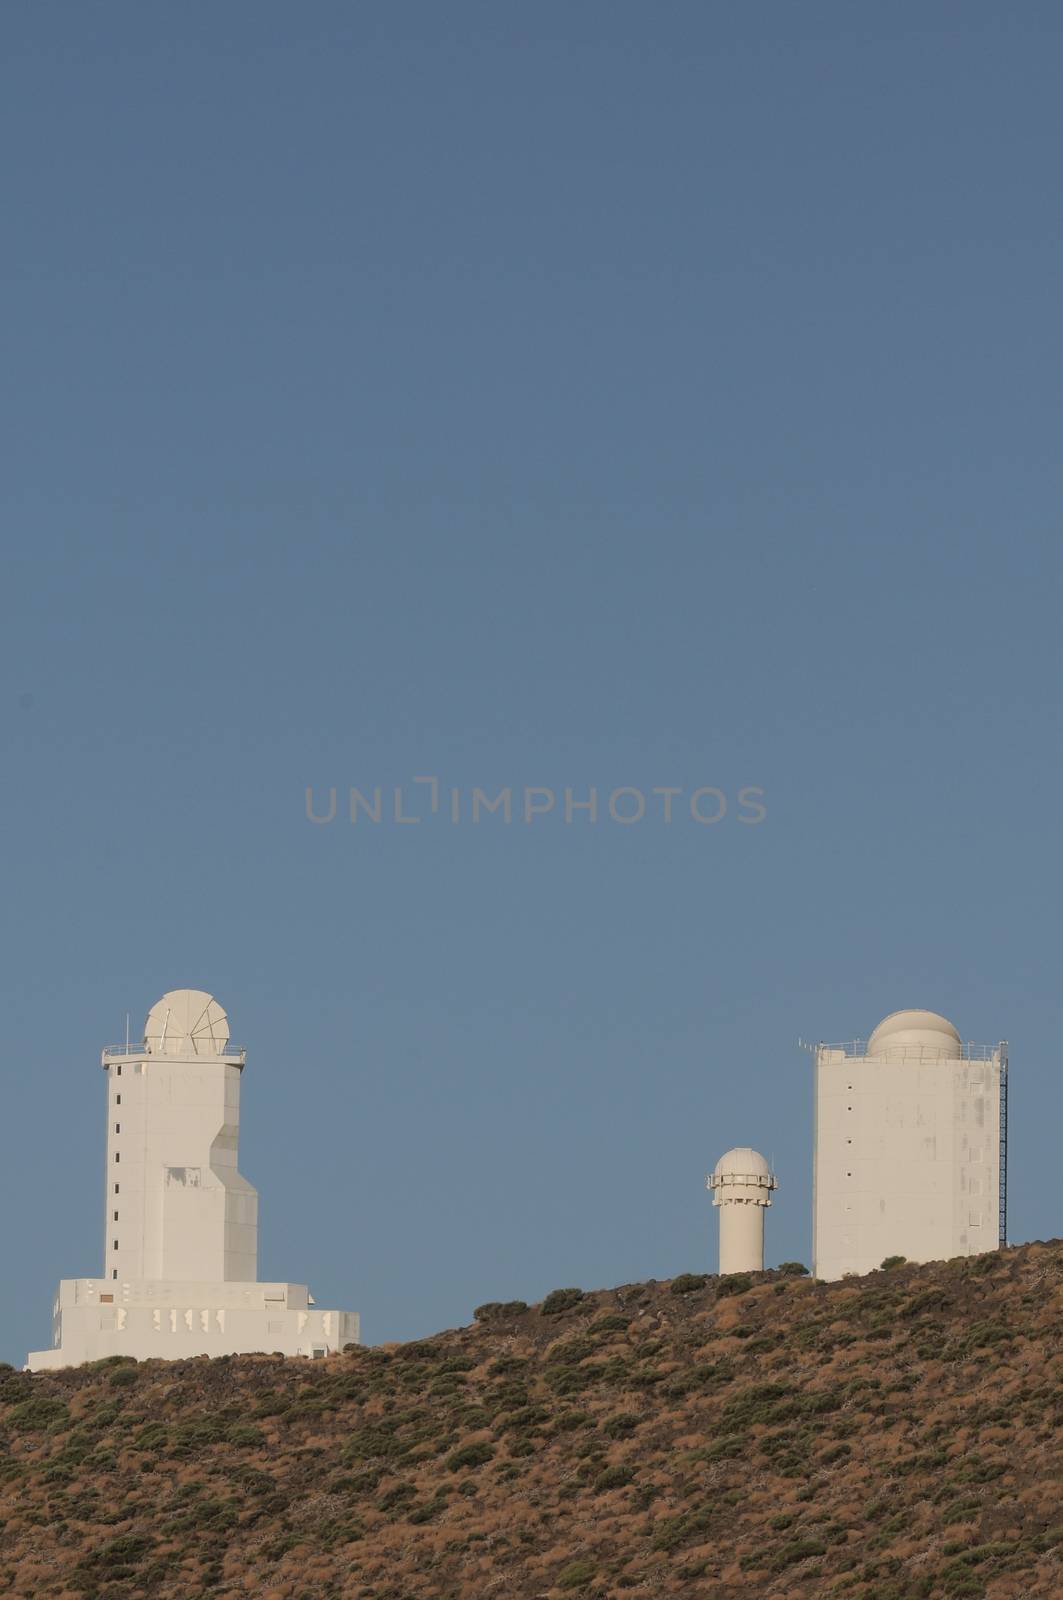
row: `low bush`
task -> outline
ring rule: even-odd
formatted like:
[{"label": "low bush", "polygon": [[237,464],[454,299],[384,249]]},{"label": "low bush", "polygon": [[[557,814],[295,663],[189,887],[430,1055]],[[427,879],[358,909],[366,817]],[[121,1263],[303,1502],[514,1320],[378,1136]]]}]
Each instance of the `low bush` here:
[{"label": "low bush", "polygon": [[617,1413],[606,1421],[603,1426],[603,1430],[608,1437],[615,1439],[626,1437],[638,1427],[641,1418],[631,1413]]},{"label": "low bush", "polygon": [[605,1469],[595,1480],[594,1485],[595,1492],[604,1492],[626,1486],[631,1483],[634,1477],[633,1469],[624,1465],[615,1465]]},{"label": "low bush", "polygon": [[753,1279],[746,1274],[739,1273],[721,1277],[717,1290],[718,1297],[724,1297],[741,1295],[749,1292],[753,1287]]},{"label": "low bush", "polygon": [[544,1316],[552,1316],[561,1314],[579,1305],[585,1298],[584,1291],[576,1287],[568,1287],[554,1290],[547,1295],[540,1306],[540,1314]]},{"label": "low bush", "polygon": [[678,1296],[689,1294],[704,1289],[708,1282],[708,1275],[686,1273],[678,1276],[671,1283],[670,1290],[671,1294]]},{"label": "low bush", "polygon": [[495,1322],[515,1317],[522,1314],[528,1310],[528,1304],[522,1300],[514,1300],[506,1302],[487,1302],[475,1308],[474,1313],[474,1318],[477,1322],[484,1323]]},{"label": "low bush", "polygon": [[571,1564],[560,1573],[557,1580],[557,1587],[564,1590],[575,1590],[586,1586],[594,1577],[597,1570],[593,1562],[587,1561],[578,1561]]},{"label": "low bush", "polygon": [[472,1442],[453,1451],[446,1459],[446,1465],[451,1472],[469,1468],[476,1468],[485,1464],[495,1456],[494,1447],[486,1442]]}]

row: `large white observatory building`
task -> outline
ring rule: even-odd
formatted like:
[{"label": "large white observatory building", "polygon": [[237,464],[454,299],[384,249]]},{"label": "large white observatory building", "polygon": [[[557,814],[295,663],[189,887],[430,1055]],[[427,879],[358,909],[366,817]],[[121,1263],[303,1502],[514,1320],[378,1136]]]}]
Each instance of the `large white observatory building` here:
[{"label": "large white observatory building", "polygon": [[246,1052],[231,1047],[226,1013],[211,995],[192,989],[166,993],[148,1014],[142,1043],[103,1050],[107,1089],[107,1127],[104,1208],[104,1270],[100,1277],[62,1280],[53,1309],[53,1348],[29,1354],[31,1370],[54,1369],[120,1353],[142,1359],[266,1352],[311,1356],[327,1355],[360,1338],[357,1314],[317,1308],[305,1285],[257,1282],[257,1191],[238,1171],[240,1091]]},{"label": "large white observatory building", "polygon": [[922,1263],[988,1252],[1006,1241],[1007,1045],[966,1045],[948,1019],[927,1010],[902,1010],[885,1017],[866,1041],[814,1047],[813,1274],[826,1280],[872,1271],[893,1254]]}]

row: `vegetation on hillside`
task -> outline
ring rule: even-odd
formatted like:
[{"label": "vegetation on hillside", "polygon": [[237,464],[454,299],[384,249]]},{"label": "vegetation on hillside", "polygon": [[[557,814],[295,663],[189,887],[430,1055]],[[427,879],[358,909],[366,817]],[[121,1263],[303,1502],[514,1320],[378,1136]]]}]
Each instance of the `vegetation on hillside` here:
[{"label": "vegetation on hillside", "polygon": [[601,1292],[562,1289],[530,1309],[519,1301],[486,1303],[472,1326],[406,1345],[358,1350],[317,1363],[259,1356],[136,1365],[119,1360],[41,1376],[0,1370],[0,1595],[81,1600],[253,1596],[268,1600],[520,1600],[660,1594],[723,1600],[840,1596],[860,1600],[1032,1600],[1063,1595],[1063,1520],[1058,1432],[1063,1394],[1060,1325],[1063,1243],[922,1267],[896,1263],[865,1278],[827,1285],[800,1276],[799,1264],[748,1278],[684,1277]]}]

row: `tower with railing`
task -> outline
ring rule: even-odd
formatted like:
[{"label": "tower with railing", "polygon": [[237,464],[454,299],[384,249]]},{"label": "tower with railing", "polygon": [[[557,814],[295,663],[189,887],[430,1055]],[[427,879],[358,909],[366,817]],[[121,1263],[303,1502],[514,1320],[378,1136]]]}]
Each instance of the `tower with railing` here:
[{"label": "tower with railing", "polygon": [[772,1205],[772,1193],[779,1187],[769,1164],[761,1154],[749,1147],[736,1147],[723,1154],[706,1181],[706,1186],[712,1193],[714,1207],[719,1208],[719,1270],[721,1275],[764,1270],[764,1232],[765,1210]]},{"label": "tower with railing", "polygon": [[813,1271],[824,1280],[872,1270],[893,1255],[918,1263],[991,1251],[1006,1240],[1006,1168],[1007,1046],[966,1044],[950,1021],[932,1011],[910,1010],[890,1014],[865,1041],[815,1047]]},{"label": "tower with railing", "polygon": [[57,1368],[117,1353],[142,1359],[255,1352],[324,1355],[359,1339],[358,1317],[354,1313],[318,1310],[305,1285],[257,1281],[257,1192],[238,1168],[240,1088],[247,1053],[230,1045],[227,1016],[213,996],[195,989],[168,992],[149,1012],[141,1042],[105,1048],[101,1058],[106,1077],[107,1113],[102,1276],[62,1280],[53,1308],[53,1347],[29,1355],[31,1369]]}]

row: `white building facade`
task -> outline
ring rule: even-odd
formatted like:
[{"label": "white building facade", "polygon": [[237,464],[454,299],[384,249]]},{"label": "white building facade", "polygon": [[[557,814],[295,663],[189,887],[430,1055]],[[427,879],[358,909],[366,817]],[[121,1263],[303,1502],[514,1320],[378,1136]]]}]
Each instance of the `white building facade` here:
[{"label": "white building facade", "polygon": [[934,1012],[911,1010],[888,1015],[866,1042],[816,1046],[814,1058],[815,1087],[813,1273],[826,1280],[872,1271],[891,1255],[924,1262],[988,1252],[1006,1241],[1007,1046],[965,1044],[951,1022]]},{"label": "white building facade", "polygon": [[318,1310],[305,1285],[257,1282],[257,1191],[238,1171],[240,1092],[246,1052],[231,1048],[225,1011],[203,991],[181,990],[167,993],[149,1013],[142,1043],[104,1050],[101,1060],[108,1079],[104,1214],[104,1269],[101,1277],[62,1280],[53,1309],[53,1347],[29,1354],[30,1370],[52,1369],[120,1353],[143,1359],[259,1352],[312,1356],[329,1354],[359,1340],[359,1319],[355,1313]]}]

